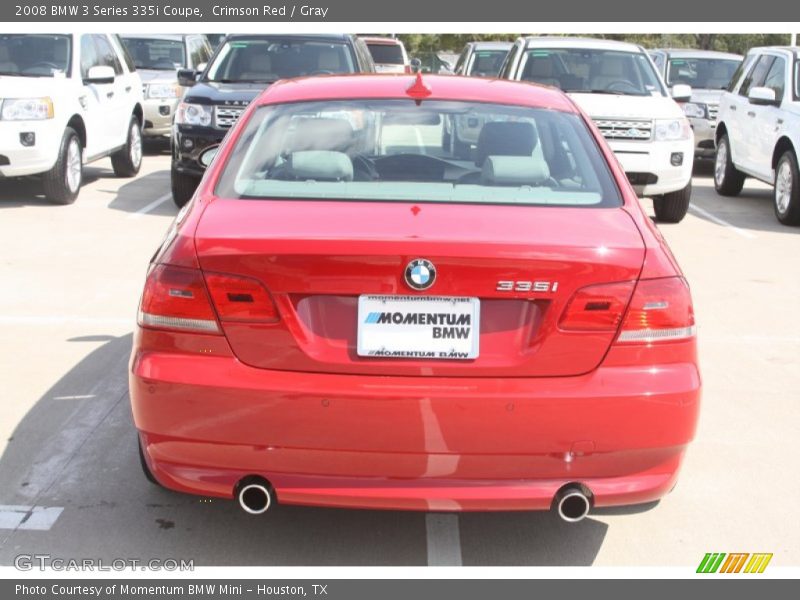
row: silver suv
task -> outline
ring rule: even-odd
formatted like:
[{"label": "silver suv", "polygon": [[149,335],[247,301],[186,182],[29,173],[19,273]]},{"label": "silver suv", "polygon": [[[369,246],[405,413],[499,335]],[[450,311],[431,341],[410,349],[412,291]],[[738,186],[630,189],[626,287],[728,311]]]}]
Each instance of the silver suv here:
[{"label": "silver suv", "polygon": [[670,88],[677,84],[691,85],[692,93],[689,101],[681,104],[695,134],[695,158],[713,158],[715,154],[715,135],[719,102],[723,92],[728,86],[735,71],[741,63],[743,56],[713,51],[688,49],[657,49],[648,52]]},{"label": "silver suv", "polygon": [[144,120],[143,135],[148,137],[169,136],[177,106],[186,89],[179,84],[177,70],[182,69],[203,70],[211,57],[212,49],[205,35],[201,34],[126,34],[121,36],[122,40],[133,59],[143,84],[144,106]]}]

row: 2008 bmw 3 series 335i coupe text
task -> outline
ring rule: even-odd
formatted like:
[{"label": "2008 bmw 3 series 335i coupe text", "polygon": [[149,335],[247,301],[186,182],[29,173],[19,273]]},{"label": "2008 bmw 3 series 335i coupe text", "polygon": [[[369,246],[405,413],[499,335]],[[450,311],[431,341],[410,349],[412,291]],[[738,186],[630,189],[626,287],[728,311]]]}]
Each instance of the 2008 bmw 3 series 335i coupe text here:
[{"label": "2008 bmw 3 series 335i coupe text", "polygon": [[[590,120],[560,91],[531,84],[471,78],[371,75],[318,77],[276,83],[254,101],[220,147],[192,201],[181,211],[149,268],[140,308],[131,364],[131,398],[145,472],[152,481],[180,492],[235,499],[256,515],[277,503],[414,510],[555,510],[568,520],[581,520],[591,508],[653,501],[670,491],[696,426],[700,392],[693,311],[688,286],[666,243],[642,209],[621,168]],[[467,156],[451,154],[454,129],[480,129]]]}]

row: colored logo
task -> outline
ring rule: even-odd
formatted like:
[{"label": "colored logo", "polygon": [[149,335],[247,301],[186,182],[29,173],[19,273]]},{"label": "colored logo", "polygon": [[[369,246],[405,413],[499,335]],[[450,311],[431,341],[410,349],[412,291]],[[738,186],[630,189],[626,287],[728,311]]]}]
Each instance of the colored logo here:
[{"label": "colored logo", "polygon": [[429,288],[434,284],[436,276],[436,270],[434,264],[425,259],[415,259],[408,264],[405,270],[405,281],[412,289],[419,290],[424,290]]},{"label": "colored logo", "polygon": [[698,573],[763,573],[773,556],[773,553],[706,553],[696,571]]}]

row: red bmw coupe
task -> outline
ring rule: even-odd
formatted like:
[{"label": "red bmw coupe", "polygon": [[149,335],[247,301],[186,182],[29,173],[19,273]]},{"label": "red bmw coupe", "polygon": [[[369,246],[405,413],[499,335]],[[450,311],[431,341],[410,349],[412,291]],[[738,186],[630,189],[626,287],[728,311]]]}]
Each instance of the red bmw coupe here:
[{"label": "red bmw coupe", "polygon": [[248,513],[265,513],[274,503],[434,511],[553,510],[566,520],[579,521],[593,508],[653,501],[671,490],[697,422],[701,387],[690,289],[663,238],[645,214],[622,169],[590,120],[560,91],[530,84],[471,78],[401,75],[320,77],[276,83],[253,102],[220,147],[192,201],[181,211],[151,263],[141,301],[130,369],[131,402],[146,476],[169,490],[237,500]]}]

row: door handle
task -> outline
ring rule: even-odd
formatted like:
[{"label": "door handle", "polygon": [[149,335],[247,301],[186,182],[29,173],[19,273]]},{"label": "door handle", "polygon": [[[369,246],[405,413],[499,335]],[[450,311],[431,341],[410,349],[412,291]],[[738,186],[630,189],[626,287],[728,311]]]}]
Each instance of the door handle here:
[{"label": "door handle", "polygon": [[114,92],[112,91],[106,93],[107,97],[108,98],[112,98],[114,96]]},{"label": "door handle", "polygon": [[125,86],[125,91],[128,92],[130,92],[132,88],[132,86],[127,86],[126,88]]},{"label": "door handle", "polygon": [[755,117],[756,115],[757,114],[753,111],[748,111],[747,115],[751,117]]},{"label": "door handle", "polygon": [[737,107],[735,105],[731,105],[729,106],[730,110],[735,111],[737,110]]}]

